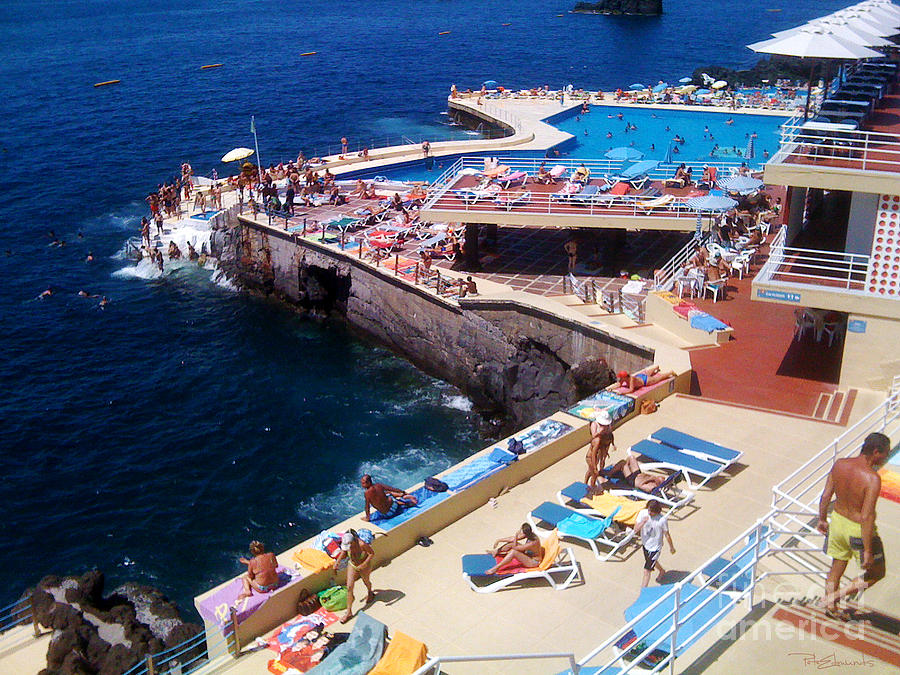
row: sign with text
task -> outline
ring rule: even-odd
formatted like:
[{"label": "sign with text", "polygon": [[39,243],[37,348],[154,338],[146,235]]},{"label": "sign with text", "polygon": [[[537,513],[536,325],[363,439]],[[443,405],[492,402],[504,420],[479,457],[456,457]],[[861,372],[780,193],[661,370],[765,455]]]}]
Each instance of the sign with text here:
[{"label": "sign with text", "polygon": [[864,320],[855,319],[848,321],[847,330],[853,333],[859,333],[861,334],[866,333],[867,327],[867,322]]},{"label": "sign with text", "polygon": [[786,302],[799,303],[801,299],[801,294],[792,292],[764,289],[758,289],[757,294],[759,298],[775,300]]}]

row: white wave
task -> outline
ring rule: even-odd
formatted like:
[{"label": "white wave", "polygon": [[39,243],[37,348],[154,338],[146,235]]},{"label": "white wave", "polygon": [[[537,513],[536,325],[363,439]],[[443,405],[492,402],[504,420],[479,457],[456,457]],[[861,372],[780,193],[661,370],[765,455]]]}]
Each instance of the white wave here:
[{"label": "white wave", "polygon": [[408,447],[397,451],[379,460],[362,462],[358,468],[356,476],[346,478],[335,484],[331,488],[300,501],[297,508],[298,515],[314,520],[323,528],[363,510],[364,501],[359,479],[363,474],[370,474],[375,482],[382,482],[401,488],[408,488],[428,476],[448,468],[451,461],[434,449]]},{"label": "white wave", "polygon": [[[222,270],[216,269],[215,270],[211,278],[213,283],[222,288],[231,291],[238,291],[239,287],[231,280],[226,275]],[[216,264],[211,259],[207,264],[208,269],[210,264]]]},{"label": "white wave", "polygon": [[459,395],[454,395],[442,394],[442,404],[446,407],[466,412],[470,412],[473,408],[473,402],[465,396]]},{"label": "white wave", "polygon": [[124,267],[112,273],[113,276],[122,278],[151,279],[156,279],[164,275],[160,272],[155,263],[151,263],[148,259],[144,259],[133,265]]}]

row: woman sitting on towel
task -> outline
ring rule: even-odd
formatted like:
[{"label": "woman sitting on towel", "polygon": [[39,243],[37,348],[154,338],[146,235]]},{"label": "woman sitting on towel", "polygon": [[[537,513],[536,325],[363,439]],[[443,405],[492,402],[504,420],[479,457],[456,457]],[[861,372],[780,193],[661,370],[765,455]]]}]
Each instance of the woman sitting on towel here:
[{"label": "woman sitting on towel", "polygon": [[651,366],[629,375],[626,371],[619,371],[617,375],[619,387],[619,393],[623,393],[628,394],[644,387],[651,386],[676,376],[673,371],[661,372],[659,366]]},{"label": "woman sitting on towel", "polygon": [[240,561],[248,566],[248,573],[242,578],[243,590],[238,596],[237,600],[249,598],[254,590],[260,593],[268,593],[278,588],[277,560],[274,553],[266,552],[264,544],[258,541],[252,541],[249,546],[249,552],[252,557],[249,561],[241,556]]},{"label": "woman sitting on towel", "polygon": [[487,552],[495,556],[504,555],[503,559],[484,573],[490,575],[496,573],[498,569],[511,562],[516,561],[526,568],[533,568],[539,565],[543,556],[543,548],[539,540],[528,523],[524,523],[521,527],[513,536],[497,540],[492,549]]}]

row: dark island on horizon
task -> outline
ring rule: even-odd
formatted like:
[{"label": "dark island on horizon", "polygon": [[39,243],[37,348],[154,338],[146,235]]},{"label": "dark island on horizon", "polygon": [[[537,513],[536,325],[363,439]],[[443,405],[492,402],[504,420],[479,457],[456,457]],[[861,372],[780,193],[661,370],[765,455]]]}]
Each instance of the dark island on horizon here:
[{"label": "dark island on horizon", "polygon": [[596,2],[578,2],[572,12],[581,13],[616,15],[657,16],[663,14],[662,0],[600,0]]}]

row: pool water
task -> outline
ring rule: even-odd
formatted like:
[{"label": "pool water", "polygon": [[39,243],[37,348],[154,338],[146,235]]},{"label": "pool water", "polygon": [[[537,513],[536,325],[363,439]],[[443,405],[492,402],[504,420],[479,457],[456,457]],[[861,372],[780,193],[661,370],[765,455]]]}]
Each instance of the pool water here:
[{"label": "pool water", "polygon": [[[761,167],[766,161],[765,151],[773,155],[779,146],[779,127],[787,118],[779,116],[736,114],[703,111],[698,109],[678,110],[604,106],[592,105],[589,113],[581,116],[576,110],[545,120],[560,129],[574,135],[577,145],[568,152],[571,157],[589,159],[603,157],[610,149],[623,146],[633,147],[643,153],[645,159],[665,160],[671,143],[672,153],[669,158],[672,162],[700,162],[704,161],[735,162],[746,161],[751,167]],[[749,159],[747,151],[753,133],[753,152]],[[674,143],[672,139],[677,135],[685,139],[683,144]],[[636,126],[636,130],[626,130],[626,124]]]}]

